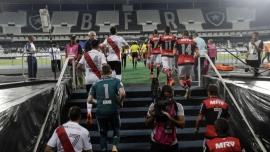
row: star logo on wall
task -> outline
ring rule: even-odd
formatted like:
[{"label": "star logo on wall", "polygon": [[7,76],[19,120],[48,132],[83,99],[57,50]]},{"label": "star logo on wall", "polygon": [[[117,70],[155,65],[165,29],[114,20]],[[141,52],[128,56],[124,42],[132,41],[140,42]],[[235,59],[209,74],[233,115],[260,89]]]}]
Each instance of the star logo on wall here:
[{"label": "star logo on wall", "polygon": [[206,18],[208,21],[210,23],[215,26],[219,26],[224,22],[225,18],[225,17],[224,13],[220,12],[213,11],[211,12],[206,14]]},{"label": "star logo on wall", "polygon": [[211,16],[213,21],[217,20],[218,21],[220,16],[217,15],[217,14],[213,14],[215,15]]},{"label": "star logo on wall", "polygon": [[37,15],[33,16],[30,16],[29,18],[29,22],[30,26],[36,30],[40,30],[42,27],[40,16],[41,15]]}]

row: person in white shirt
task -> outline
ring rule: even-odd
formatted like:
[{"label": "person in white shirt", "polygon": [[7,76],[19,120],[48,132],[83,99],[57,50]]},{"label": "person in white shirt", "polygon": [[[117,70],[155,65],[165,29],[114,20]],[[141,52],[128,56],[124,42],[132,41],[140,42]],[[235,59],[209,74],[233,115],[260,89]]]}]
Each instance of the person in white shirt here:
[{"label": "person in white shirt", "polygon": [[27,55],[28,71],[28,77],[30,80],[34,80],[36,79],[37,69],[37,62],[36,58],[34,54],[36,51],[36,49],[34,43],[33,43],[35,39],[33,35],[29,35],[28,38],[29,42],[25,45],[25,49],[28,56]]},{"label": "person in white shirt", "polygon": [[92,149],[92,145],[90,142],[90,135],[88,130],[78,124],[81,118],[81,110],[78,106],[74,106],[69,109],[69,113],[68,115],[70,119],[68,122],[60,126],[56,129],[55,130],[52,136],[48,142],[45,148],[44,152],[51,152],[53,148],[57,146],[57,151],[60,152],[70,151],[81,152],[84,150],[86,152],[93,152]]},{"label": "person in white shirt", "polygon": [[[260,76],[259,69],[261,62],[261,56],[264,46],[263,41],[258,39],[259,35],[259,33],[258,32],[254,32],[252,35],[252,39],[249,43],[247,48],[246,57],[245,59],[247,64],[251,66],[253,68],[254,72],[254,76]],[[248,69],[245,70],[248,71]]]},{"label": "person in white shirt", "polygon": [[200,74],[203,75],[204,68],[204,64],[206,49],[207,45],[205,41],[200,37],[199,37],[197,33],[194,33],[193,35],[193,39],[196,43],[198,48],[199,48],[200,57],[196,57],[195,59],[194,70],[195,80],[198,80],[198,67],[199,63],[198,62],[198,58],[200,58]]},{"label": "person in white shirt", "polygon": [[117,30],[114,26],[110,28],[111,37],[105,39],[102,45],[102,48],[101,48],[103,52],[107,52],[105,51],[108,50],[108,54],[107,58],[108,64],[109,64],[111,68],[113,73],[112,76],[117,78],[121,80],[121,48],[126,49],[128,48],[128,44],[123,38],[123,37],[115,35],[117,34]]},{"label": "person in white shirt", "polygon": [[51,66],[53,73],[56,69],[56,63],[58,67],[59,72],[60,70],[61,72],[61,56],[59,46],[55,44],[54,45],[53,43],[52,48],[49,49],[49,57],[51,60]]},{"label": "person in white shirt", "polygon": [[[104,54],[98,51],[99,49],[100,40],[95,39],[91,41],[91,46],[92,50],[89,51],[84,53],[84,54],[79,62],[79,63],[76,68],[86,73],[85,81],[86,85],[86,90],[88,94],[94,82],[100,79],[101,74],[102,66],[107,64],[106,59]],[[92,123],[92,116],[91,114],[92,104],[87,103],[87,112],[88,110],[87,117],[87,123],[90,124]],[[86,59],[90,57],[92,61],[87,61],[90,59]]]}]

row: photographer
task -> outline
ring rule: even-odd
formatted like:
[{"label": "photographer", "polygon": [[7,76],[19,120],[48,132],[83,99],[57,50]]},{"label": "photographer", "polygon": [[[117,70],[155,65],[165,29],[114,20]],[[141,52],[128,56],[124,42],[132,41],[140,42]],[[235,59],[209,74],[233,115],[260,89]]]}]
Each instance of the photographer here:
[{"label": "photographer", "polygon": [[153,102],[149,107],[146,118],[145,123],[147,125],[152,124],[154,121],[154,128],[152,133],[151,134],[151,152],[177,152],[178,148],[178,142],[176,136],[176,131],[177,127],[182,128],[184,127],[185,123],[184,110],[181,104],[174,101],[173,96],[174,98],[174,91],[172,87],[168,85],[164,85],[162,89],[161,95],[162,99],[158,99]]}]

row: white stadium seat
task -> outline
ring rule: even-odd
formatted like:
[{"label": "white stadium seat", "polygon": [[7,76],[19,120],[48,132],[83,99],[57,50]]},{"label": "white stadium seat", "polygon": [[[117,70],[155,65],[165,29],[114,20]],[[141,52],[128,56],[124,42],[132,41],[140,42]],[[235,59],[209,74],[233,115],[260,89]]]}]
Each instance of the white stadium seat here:
[{"label": "white stadium seat", "polygon": [[142,25],[146,25],[147,23],[148,22],[154,25],[162,24],[161,23],[160,18],[160,14],[158,10],[138,10],[137,13],[137,24]]},{"label": "white stadium seat", "polygon": [[75,11],[54,11],[52,15],[51,23],[53,27],[54,26],[56,25],[59,26],[63,23],[65,23],[69,26],[73,26],[78,24],[77,23],[79,12]]}]

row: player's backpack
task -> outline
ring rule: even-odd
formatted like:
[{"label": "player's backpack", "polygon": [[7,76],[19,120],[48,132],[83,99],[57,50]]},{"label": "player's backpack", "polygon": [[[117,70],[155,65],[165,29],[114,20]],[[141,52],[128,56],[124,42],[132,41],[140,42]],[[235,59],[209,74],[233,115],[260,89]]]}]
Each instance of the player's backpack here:
[{"label": "player's backpack", "polygon": [[[156,142],[163,145],[170,145],[174,143],[176,139],[176,129],[175,125],[173,125],[169,120],[166,122],[156,122],[154,128],[154,133],[153,137],[155,141]],[[174,101],[171,107],[169,112],[168,112],[173,118],[175,117],[178,110],[176,102]]]}]

